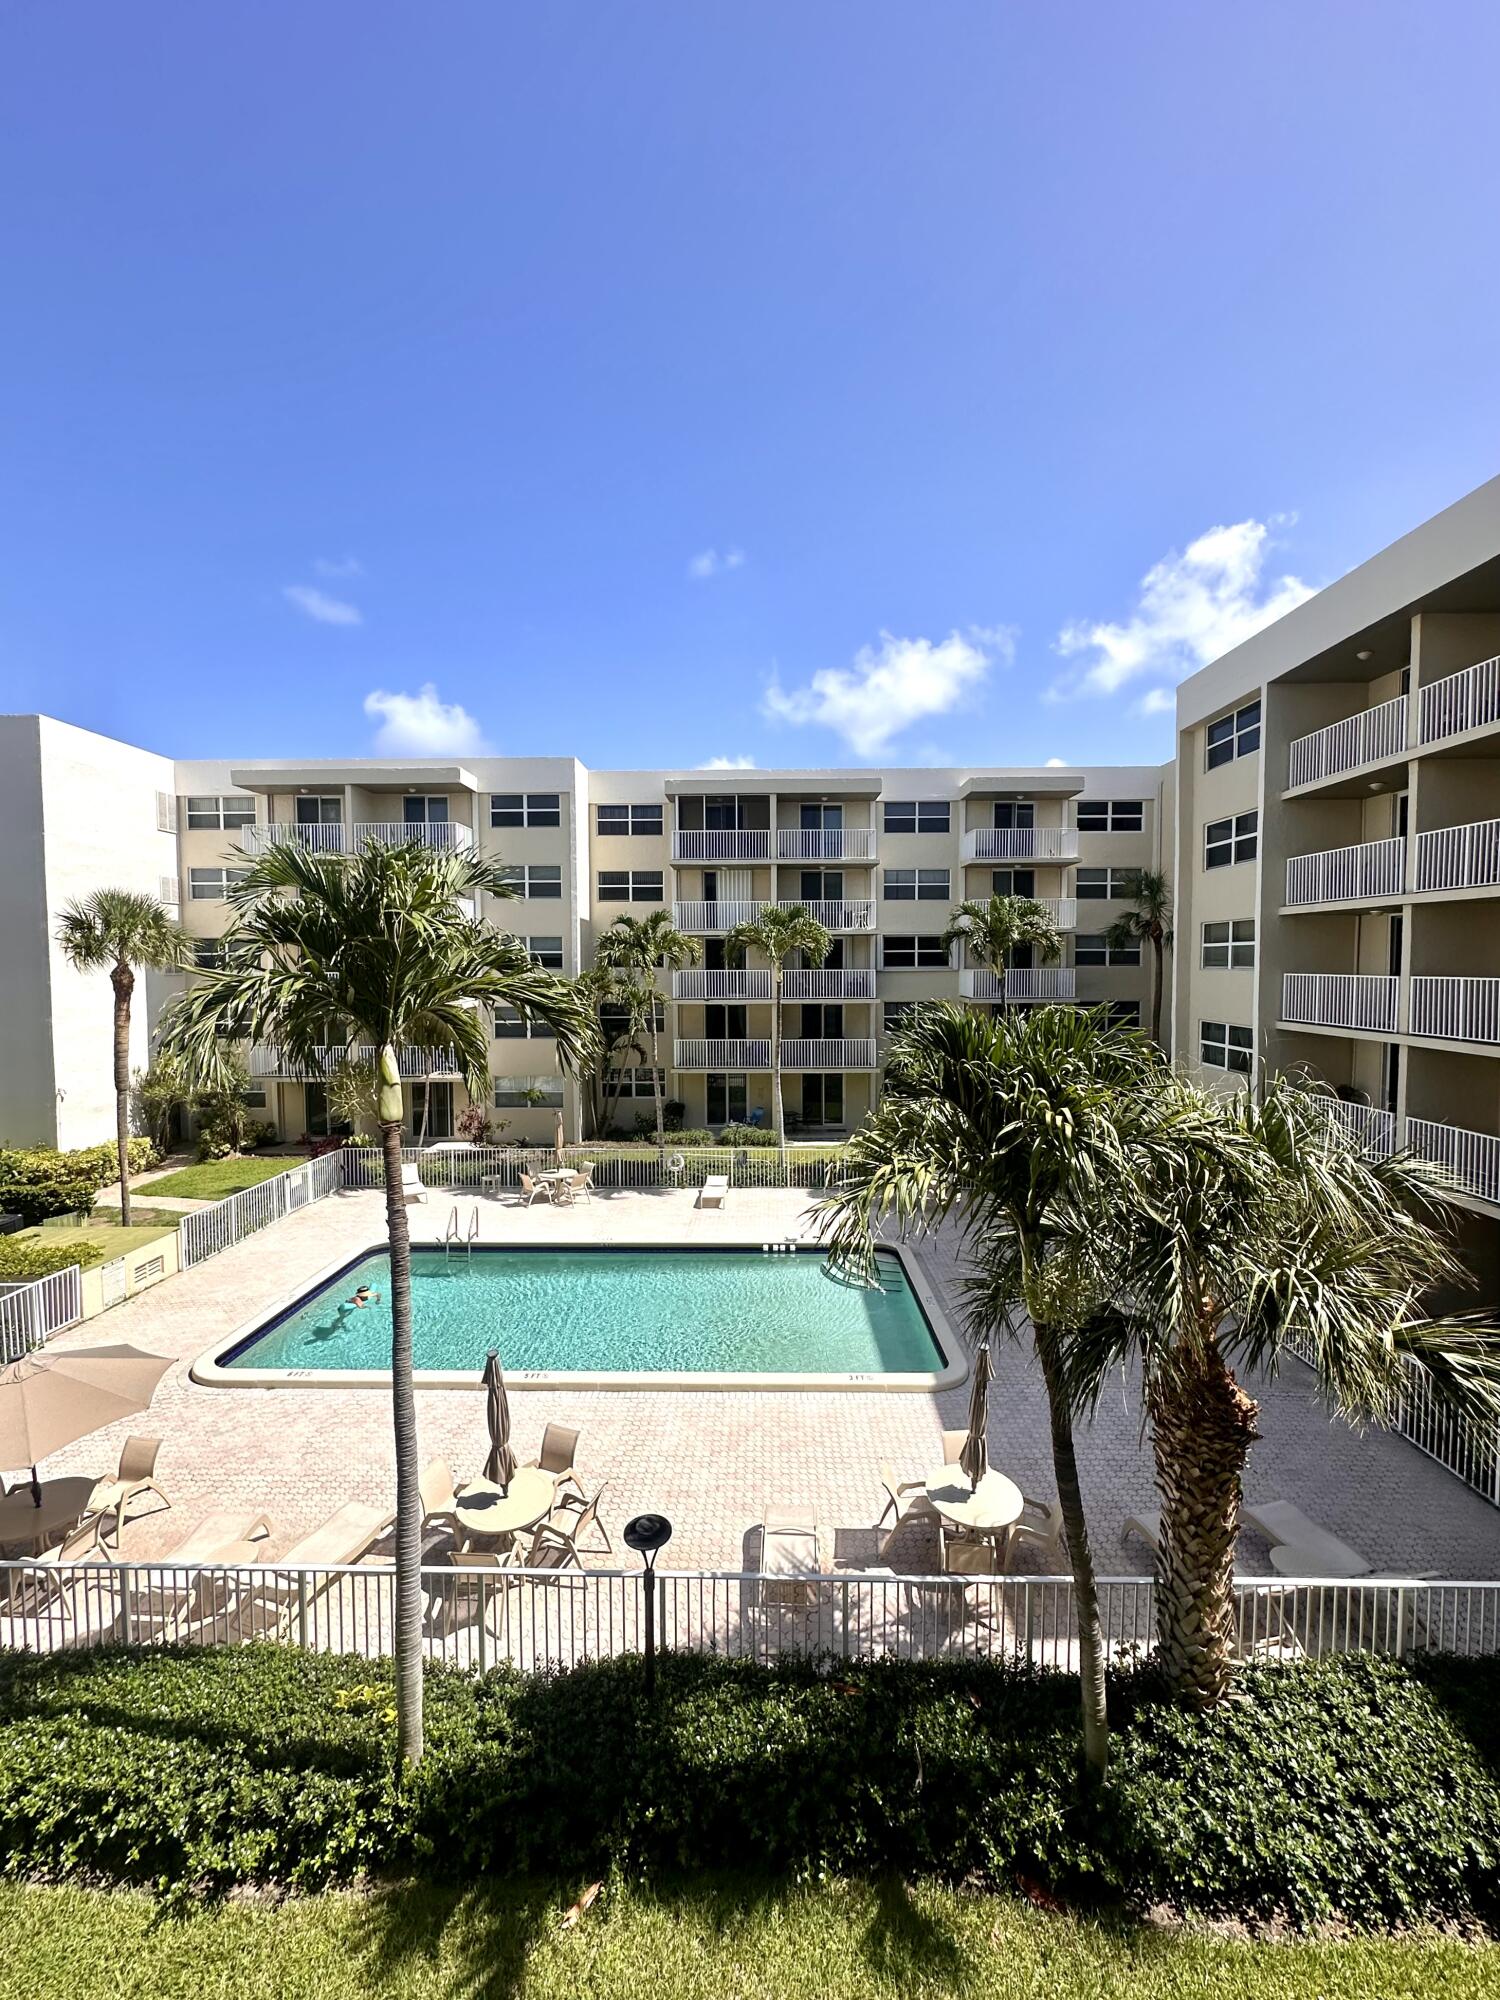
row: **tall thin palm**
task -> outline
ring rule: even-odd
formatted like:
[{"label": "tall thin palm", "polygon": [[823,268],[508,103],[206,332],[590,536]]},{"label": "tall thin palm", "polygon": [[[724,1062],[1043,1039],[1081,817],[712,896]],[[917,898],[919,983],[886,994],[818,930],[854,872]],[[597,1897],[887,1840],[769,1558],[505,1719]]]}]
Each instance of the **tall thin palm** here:
[{"label": "tall thin palm", "polygon": [[129,1172],[130,1038],[132,1002],[137,972],[178,970],[190,961],[191,940],[153,895],[106,887],[66,906],[60,914],[56,940],[69,962],[80,972],[109,971],[113,994],[113,1077],[116,1102],[116,1134],[120,1182],[122,1226],[130,1226],[132,1217]]},{"label": "tall thin palm", "polygon": [[660,1056],[661,1000],[656,981],[659,970],[678,971],[696,962],[702,954],[699,941],[678,929],[665,909],[657,909],[643,919],[622,915],[598,937],[595,954],[596,964],[612,976],[611,997],[627,1009],[630,1034],[648,1036],[657,1146],[665,1145],[664,1094]]},{"label": "tall thin palm", "polygon": [[772,1005],[771,1067],[773,1128],[783,1157],[786,1149],[781,1063],[784,980],[787,961],[795,955],[812,969],[822,965],[832,948],[832,935],[802,903],[789,907],[768,903],[758,918],[734,926],[725,937],[726,956],[736,957],[755,949],[766,959],[771,971]]},{"label": "tall thin palm", "polygon": [[1160,1060],[1143,1037],[1109,1029],[1097,1011],[1050,1008],[987,1017],[949,1004],[933,1004],[900,1028],[889,1045],[882,1100],[847,1146],[839,1178],[820,1204],[833,1256],[852,1265],[866,1261],[882,1219],[892,1216],[902,1230],[952,1217],[961,1232],[970,1273],[965,1286],[968,1329],[976,1342],[1017,1332],[1017,1309],[1028,1318],[1048,1400],[1052,1458],[1073,1576],[1079,1635],[1085,1750],[1089,1765],[1102,1776],[1107,1762],[1104,1655],[1096,1585],[1074,1445],[1068,1348],[1079,1318],[1095,1309],[1091,1295],[1072,1292],[1070,1270],[1053,1256],[1051,1215],[1061,1201],[1106,1200],[1123,1151],[1122,1133]]},{"label": "tall thin palm", "polygon": [[1210,1096],[1177,1079],[1162,1080],[1128,1139],[1109,1201],[1072,1200],[1059,1213],[1059,1253],[1081,1288],[1107,1303],[1071,1347],[1074,1393],[1091,1400],[1127,1355],[1139,1358],[1162,1504],[1158,1641],[1167,1672],[1188,1700],[1210,1706],[1230,1687],[1235,1636],[1233,1561],[1244,1465],[1256,1437],[1258,1408],[1234,1371],[1274,1369],[1289,1350],[1311,1362],[1320,1391],[1334,1411],[1357,1422],[1387,1411],[1407,1369],[1416,1369],[1438,1404],[1500,1413],[1500,1333],[1463,1315],[1435,1320],[1423,1304],[1436,1287],[1464,1283],[1434,1170],[1408,1157],[1377,1159],[1360,1153],[1328,1116],[1326,1104],[1299,1083],[1272,1076],[1260,1095]]},{"label": "tall thin palm", "polygon": [[1151,1008],[1151,1037],[1160,1045],[1165,954],[1173,945],[1173,905],[1169,878],[1161,871],[1131,870],[1126,886],[1126,898],[1130,906],[1119,915],[1106,932],[1106,942],[1112,947],[1129,947],[1149,943],[1154,958]]},{"label": "tall thin palm", "polygon": [[1029,947],[1043,964],[1055,963],[1062,954],[1062,940],[1047,906],[1033,898],[995,895],[986,900],[965,901],[955,908],[941,937],[944,949],[951,953],[954,943],[960,944],[971,964],[993,972],[1003,987],[1005,971],[1018,947]]},{"label": "tall thin palm", "polygon": [[568,982],[537,967],[522,941],[460,911],[458,899],[509,893],[494,869],[469,850],[442,851],[414,843],[349,856],[316,854],[292,843],[272,849],[230,894],[236,916],[225,941],[225,962],[174,1003],[163,1025],[162,1046],[184,1056],[198,1074],[213,1074],[226,1043],[271,1041],[315,1074],[325,1045],[376,1047],[391,1277],[393,1414],[397,1513],[395,1646],[399,1757],[411,1764],[422,1754],[422,1723],[419,1464],[413,1386],[410,1240],[403,1189],[401,1051],[414,1046],[450,1047],[473,1102],[489,1097],[490,1013],[501,1005],[549,1026],[566,1070],[586,1059],[593,1030],[588,1011]]}]

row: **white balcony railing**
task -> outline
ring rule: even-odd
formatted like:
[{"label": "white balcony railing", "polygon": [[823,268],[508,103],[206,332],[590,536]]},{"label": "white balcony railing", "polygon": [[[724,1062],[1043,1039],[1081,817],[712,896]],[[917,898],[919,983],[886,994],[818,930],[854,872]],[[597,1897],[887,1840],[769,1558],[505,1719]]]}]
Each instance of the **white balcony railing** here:
[{"label": "white balcony railing", "polygon": [[770,1039],[677,1039],[673,1045],[673,1066],[679,1070],[743,1071],[769,1069],[771,1050]]},{"label": "white balcony railing", "polygon": [[1387,1157],[1396,1150],[1396,1120],[1393,1113],[1373,1106],[1330,1098],[1320,1100],[1330,1119],[1341,1127],[1352,1142],[1362,1150],[1378,1157]]},{"label": "white balcony railing", "polygon": [[1405,841],[1398,837],[1288,858],[1286,866],[1286,901],[1288,905],[1311,905],[1340,901],[1367,901],[1401,895],[1404,883]]},{"label": "white balcony railing", "polygon": [[1075,897],[1059,898],[1036,898],[1031,900],[1039,901],[1057,929],[1064,932],[1075,930],[1077,922],[1077,903]]},{"label": "white balcony railing", "polygon": [[979,827],[966,832],[963,843],[963,859],[967,862],[1035,859],[1063,861],[1077,859],[1079,852],[1078,829],[1069,827],[997,828]]},{"label": "white balcony railing", "polygon": [[294,843],[317,853],[343,853],[370,846],[396,847],[414,842],[444,851],[465,849],[473,845],[473,830],[461,821],[393,822],[375,822],[302,824],[294,823],[264,823],[241,828],[241,847],[247,853],[262,855],[276,845]]},{"label": "white balcony railing", "polygon": [[782,909],[805,908],[814,919],[830,931],[841,933],[872,931],[875,927],[875,902],[865,898],[831,900],[784,897],[779,900]]},{"label": "white balcony railing", "polygon": [[695,968],[672,973],[672,998],[685,1001],[764,1001],[772,998],[772,976],[769,969],[715,969]]},{"label": "white balcony railing", "polygon": [[1413,1153],[1448,1170],[1455,1185],[1490,1203],[1500,1205],[1500,1137],[1452,1125],[1408,1117],[1406,1124],[1406,1144]]},{"label": "white balcony railing", "polygon": [[1399,981],[1396,977],[1380,975],[1290,973],[1283,977],[1282,1018],[1289,1023],[1391,1034],[1397,1031]]},{"label": "white balcony railing", "polygon": [[820,968],[816,969],[789,969],[784,973],[783,994],[786,1000],[854,1000],[875,998],[876,974],[874,968]]},{"label": "white balcony railing", "polygon": [[691,935],[716,934],[726,932],[740,924],[757,921],[767,906],[766,900],[690,900],[673,902],[673,921],[677,928]]},{"label": "white balcony railing", "polygon": [[1419,725],[1423,745],[1500,721],[1500,657],[1490,659],[1421,689]]},{"label": "white balcony railing", "polygon": [[1073,1001],[1076,997],[1076,972],[1074,967],[1008,968],[1005,975],[1004,996],[1007,1002],[1017,1003],[1055,1001]]},{"label": "white balcony railing", "polygon": [[673,832],[672,859],[681,862],[712,861],[716,862],[765,861],[771,859],[771,832],[767,829],[679,829]]},{"label": "white balcony railing", "polygon": [[779,829],[776,838],[777,859],[784,861],[836,861],[873,862],[876,855],[876,835],[873,829]]},{"label": "white balcony railing", "polygon": [[1487,1044],[1500,1043],[1500,977],[1438,976],[1414,976],[1410,983],[1410,1032],[1414,1035]]},{"label": "white balcony railing", "polygon": [[1375,762],[1388,761],[1401,756],[1406,748],[1407,720],[1407,696],[1401,695],[1293,741],[1289,747],[1289,788],[1316,783]]},{"label": "white balcony railing", "polygon": [[1417,836],[1416,889],[1422,891],[1500,886],[1500,818],[1433,830]]},{"label": "white balcony railing", "polygon": [[[249,1050],[248,1067],[251,1077],[295,1081],[321,1080],[327,1077],[347,1061],[374,1063],[377,1052],[373,1046],[327,1046],[315,1048],[311,1064],[301,1064],[273,1045],[255,1044]],[[418,1079],[430,1076],[453,1076],[459,1074],[459,1065],[453,1049],[407,1047],[399,1051],[398,1060],[401,1077]]]},{"label": "white balcony railing", "polygon": [[998,1003],[1005,999],[1004,976],[986,968],[963,968],[960,973],[960,993],[962,997],[978,1001]]},{"label": "white balcony railing", "polygon": [[781,1044],[781,1061],[783,1069],[809,1071],[834,1070],[869,1070],[877,1067],[877,1044],[873,1038],[835,1039],[784,1039]]}]

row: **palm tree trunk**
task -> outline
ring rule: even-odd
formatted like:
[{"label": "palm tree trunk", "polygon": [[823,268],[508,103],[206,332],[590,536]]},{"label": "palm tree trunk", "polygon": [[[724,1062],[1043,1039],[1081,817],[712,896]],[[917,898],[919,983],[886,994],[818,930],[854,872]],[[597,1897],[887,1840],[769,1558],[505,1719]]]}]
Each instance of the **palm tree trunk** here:
[{"label": "palm tree trunk", "polygon": [[655,1023],[656,1018],[653,1012],[649,1033],[650,1037],[650,1054],[656,1127],[656,1142],[659,1150],[664,1148],[664,1094],[658,1058],[659,1054],[658,1032]]},{"label": "palm tree trunk", "polygon": [[116,1128],[122,1226],[130,1227],[132,1218],[129,1178],[129,1065],[131,1009],[134,975],[130,965],[121,959],[113,968],[111,975],[114,996],[113,1019],[113,1073],[116,1098]]},{"label": "palm tree trunk", "polygon": [[1164,955],[1160,936],[1152,936],[1153,964],[1153,978],[1151,1024],[1152,1040],[1161,1047],[1160,1028],[1164,973]]},{"label": "palm tree trunk", "polygon": [[411,1269],[409,1225],[402,1183],[402,1133],[400,1121],[386,1121],[381,1127],[391,1274],[392,1354],[391,1374],[396,1477],[395,1662],[398,1761],[409,1767],[423,1755],[423,1724],[420,1473],[413,1380]]},{"label": "palm tree trunk", "polygon": [[1101,1783],[1107,1774],[1109,1740],[1105,1672],[1105,1649],[1099,1613],[1096,1579],[1088,1537],[1072,1430],[1072,1410],[1065,1384],[1063,1358],[1055,1330],[1034,1325],[1034,1336],[1048,1400],[1053,1464],[1072,1575],[1078,1633],[1085,1760],[1091,1772]]},{"label": "palm tree trunk", "polygon": [[777,1137],[779,1153],[783,1169],[786,1161],[786,1144],[782,1089],[781,1054],[782,1004],[782,968],[780,964],[773,964],[771,1069],[773,1127]]},{"label": "palm tree trunk", "polygon": [[1157,1617],[1159,1651],[1171,1685],[1191,1704],[1207,1709],[1223,1698],[1232,1680],[1236,1631],[1232,1562],[1241,1506],[1241,1476],[1256,1430],[1257,1405],[1230,1373],[1210,1329],[1193,1366],[1185,1355],[1170,1382],[1159,1384],[1149,1398],[1157,1481],[1162,1498]]}]

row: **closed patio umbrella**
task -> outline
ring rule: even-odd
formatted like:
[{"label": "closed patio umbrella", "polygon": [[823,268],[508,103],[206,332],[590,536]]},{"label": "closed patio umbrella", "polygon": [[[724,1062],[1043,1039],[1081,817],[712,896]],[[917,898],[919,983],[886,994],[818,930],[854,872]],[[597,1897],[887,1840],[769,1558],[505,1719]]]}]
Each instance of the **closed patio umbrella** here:
[{"label": "closed patio umbrella", "polygon": [[492,1347],[488,1353],[482,1377],[487,1396],[487,1417],[490,1440],[490,1451],[485,1464],[485,1477],[506,1490],[517,1466],[510,1443],[510,1411],[498,1351]]},{"label": "closed patio umbrella", "polygon": [[559,1167],[564,1164],[565,1136],[564,1115],[562,1109],[558,1108],[555,1115],[555,1151],[556,1162]]},{"label": "closed patio umbrella", "polygon": [[986,1430],[987,1422],[987,1401],[991,1372],[989,1345],[987,1340],[976,1356],[971,1382],[971,1392],[968,1416],[968,1433],[959,1462],[972,1487],[977,1487],[988,1469]]},{"label": "closed patio umbrella", "polygon": [[30,1466],[33,1498],[40,1506],[41,1496],[36,1466],[46,1456],[120,1419],[136,1415],[148,1408],[161,1378],[173,1365],[172,1359],[121,1344],[69,1352],[28,1354],[0,1369],[0,1466],[13,1469]]}]

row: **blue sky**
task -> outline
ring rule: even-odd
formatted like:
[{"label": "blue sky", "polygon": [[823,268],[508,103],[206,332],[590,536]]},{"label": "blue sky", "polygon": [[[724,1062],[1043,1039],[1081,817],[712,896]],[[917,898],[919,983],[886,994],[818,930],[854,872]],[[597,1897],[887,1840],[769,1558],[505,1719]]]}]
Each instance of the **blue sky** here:
[{"label": "blue sky", "polygon": [[1325,582],[1498,470],[1500,285],[1493,107],[1500,15],[1492,4],[1018,5],[498,5],[110,4],[7,10],[0,67],[0,412],[0,707],[43,710],[183,756],[472,749],[628,764],[1111,761],[1167,755],[1169,685],[1307,588]]}]

